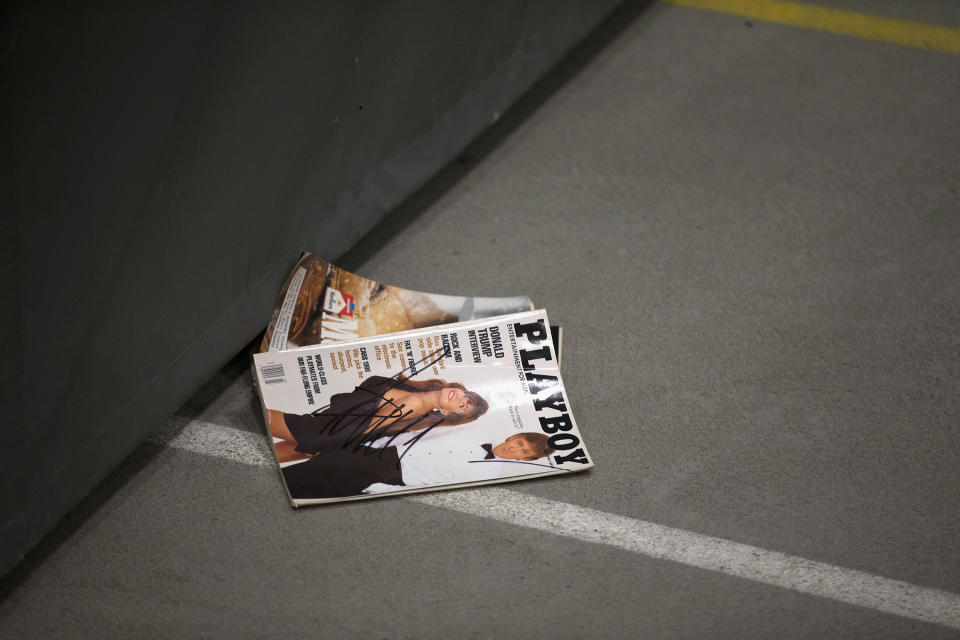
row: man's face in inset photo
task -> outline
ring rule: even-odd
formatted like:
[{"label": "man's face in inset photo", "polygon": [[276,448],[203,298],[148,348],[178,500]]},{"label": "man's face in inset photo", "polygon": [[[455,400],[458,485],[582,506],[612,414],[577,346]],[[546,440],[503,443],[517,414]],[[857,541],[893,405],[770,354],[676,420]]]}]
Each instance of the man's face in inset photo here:
[{"label": "man's face in inset photo", "polygon": [[508,438],[502,443],[492,448],[493,454],[499,458],[525,461],[534,460],[543,456],[541,447],[532,443],[522,434],[517,434]]}]

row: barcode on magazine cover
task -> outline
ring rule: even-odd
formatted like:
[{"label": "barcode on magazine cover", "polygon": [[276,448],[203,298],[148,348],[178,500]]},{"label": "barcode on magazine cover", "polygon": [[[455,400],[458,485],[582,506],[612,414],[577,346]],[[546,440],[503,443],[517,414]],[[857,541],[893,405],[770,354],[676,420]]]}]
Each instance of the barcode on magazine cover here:
[{"label": "barcode on magazine cover", "polygon": [[285,382],[285,374],[283,364],[272,364],[261,367],[261,373],[265,384],[276,384]]}]

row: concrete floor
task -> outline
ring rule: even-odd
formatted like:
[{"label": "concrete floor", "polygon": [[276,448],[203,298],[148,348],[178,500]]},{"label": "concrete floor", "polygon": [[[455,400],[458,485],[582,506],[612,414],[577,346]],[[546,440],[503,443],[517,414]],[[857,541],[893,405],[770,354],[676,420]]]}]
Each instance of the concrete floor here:
[{"label": "concrete floor", "polygon": [[[563,368],[572,407],[598,467],[588,474],[509,485],[548,510],[559,502],[794,556],[946,593],[960,595],[960,392],[960,57],[657,3],[643,10],[623,12],[447,170],[339,261],[363,275],[413,289],[481,295],[528,294],[565,328]],[[15,638],[99,637],[672,638],[960,637],[960,629],[701,568],[404,497],[292,511],[275,470],[257,463],[268,449],[242,353],[125,462],[0,588],[0,636]],[[960,25],[956,3],[873,3],[893,17]],[[871,4],[843,1],[832,5],[860,10]]]}]

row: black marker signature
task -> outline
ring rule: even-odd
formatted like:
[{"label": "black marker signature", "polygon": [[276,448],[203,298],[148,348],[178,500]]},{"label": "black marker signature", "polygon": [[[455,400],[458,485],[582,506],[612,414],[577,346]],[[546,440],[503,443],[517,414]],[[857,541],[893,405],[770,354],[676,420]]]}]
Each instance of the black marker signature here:
[{"label": "black marker signature", "polygon": [[[410,379],[431,368],[452,352],[450,346],[444,346],[411,365],[388,379],[393,381],[379,387],[381,394],[358,385],[353,392],[363,392],[370,395],[358,401],[346,411],[330,413],[331,403],[317,409],[311,413],[332,419],[318,431],[320,435],[327,435],[332,438],[342,434],[341,449],[353,449],[354,453],[382,456],[383,450],[394,445],[396,438],[417,429],[421,432],[404,444],[408,450],[428,433],[444,422],[442,418],[425,414],[396,429],[396,422],[410,417],[413,410],[407,410],[404,404],[398,404],[385,396],[388,392]],[[378,447],[371,446],[374,441],[390,435],[390,439]],[[372,401],[375,405],[373,412],[359,411],[360,407],[369,406]],[[399,378],[408,368],[412,372],[402,380]],[[433,424],[423,425],[433,419]]]},{"label": "black marker signature", "polygon": [[482,460],[470,460],[469,463],[504,463],[523,464],[547,468],[552,470],[556,470],[568,472],[573,472],[573,470],[560,467],[556,467],[551,465],[526,461],[501,459]]}]

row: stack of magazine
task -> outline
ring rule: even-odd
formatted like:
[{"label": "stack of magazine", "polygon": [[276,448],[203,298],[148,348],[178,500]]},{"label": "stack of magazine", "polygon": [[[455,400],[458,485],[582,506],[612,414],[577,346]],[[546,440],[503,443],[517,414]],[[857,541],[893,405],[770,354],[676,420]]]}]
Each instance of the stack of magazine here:
[{"label": "stack of magazine", "polygon": [[562,334],[527,297],[487,298],[429,294],[385,285],[347,272],[308,253],[302,256],[281,291],[258,353],[253,356],[254,377],[277,462],[292,504],[297,506],[510,481],[585,470],[593,465],[573,417],[559,371]]}]

